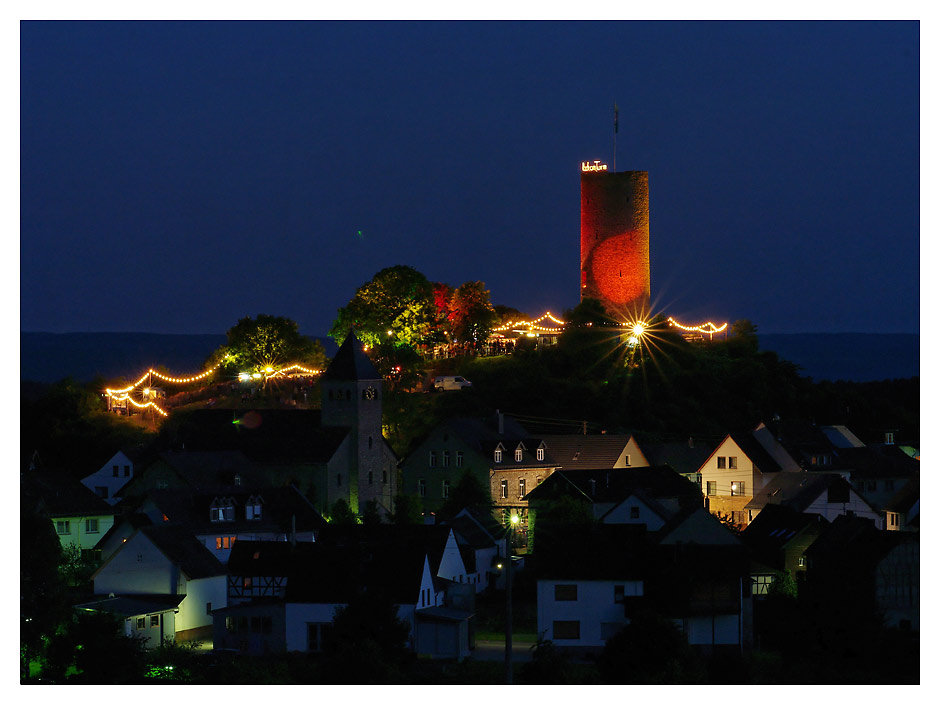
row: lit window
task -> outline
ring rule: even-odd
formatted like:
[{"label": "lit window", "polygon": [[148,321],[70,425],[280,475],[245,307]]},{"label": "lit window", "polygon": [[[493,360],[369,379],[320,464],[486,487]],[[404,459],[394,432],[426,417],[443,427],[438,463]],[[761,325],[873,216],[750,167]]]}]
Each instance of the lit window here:
[{"label": "lit window", "polygon": [[503,462],[502,461],[502,450],[497,448],[494,452],[494,462],[499,463]]},{"label": "lit window", "polygon": [[500,498],[504,499],[508,498],[508,481],[504,479],[500,481]]},{"label": "lit window", "polygon": [[442,497],[446,499],[449,498],[449,494],[450,484],[448,480],[442,480]]},{"label": "lit window", "polygon": [[536,452],[537,460],[541,462],[542,461],[544,461],[545,455],[545,453],[544,448],[538,448]]},{"label": "lit window", "polygon": [[801,567],[805,567],[806,563],[806,557],[801,555],[798,559],[798,566]]},{"label": "lit window", "polygon": [[728,461],[728,465],[729,469],[737,469],[737,457],[735,456],[729,456]]},{"label": "lit window", "polygon": [[516,462],[521,462],[523,458],[523,452],[521,448],[517,448],[516,450],[515,448],[514,458]]},{"label": "lit window", "polygon": [[519,488],[519,498],[524,497],[526,493],[526,479],[520,478],[518,482]]},{"label": "lit window", "polygon": [[138,630],[147,628],[146,627],[146,618],[144,617],[140,617],[136,619],[136,627]]},{"label": "lit window", "polygon": [[719,456],[718,458],[717,456],[717,468],[720,469],[725,469],[726,467],[726,457]]},{"label": "lit window", "polygon": [[745,494],[745,482],[731,482],[731,496],[741,496]]}]

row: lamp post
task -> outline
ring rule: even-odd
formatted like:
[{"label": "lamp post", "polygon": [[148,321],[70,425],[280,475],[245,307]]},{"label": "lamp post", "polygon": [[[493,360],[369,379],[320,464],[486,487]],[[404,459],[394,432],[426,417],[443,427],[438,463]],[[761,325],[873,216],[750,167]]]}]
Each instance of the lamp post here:
[{"label": "lamp post", "polygon": [[512,584],[514,539],[515,529],[520,520],[518,514],[511,514],[510,521],[509,541],[507,545],[506,601],[505,653],[506,682],[511,685],[513,681],[512,656]]}]

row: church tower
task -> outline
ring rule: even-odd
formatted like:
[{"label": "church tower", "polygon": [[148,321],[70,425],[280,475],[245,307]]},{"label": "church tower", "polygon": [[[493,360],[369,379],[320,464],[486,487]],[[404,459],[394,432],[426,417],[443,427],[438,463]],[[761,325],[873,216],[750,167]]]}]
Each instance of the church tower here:
[{"label": "church tower", "polygon": [[344,467],[336,466],[328,469],[327,484],[328,506],[341,498],[346,500],[354,512],[361,513],[369,500],[376,500],[384,511],[391,512],[396,488],[396,468],[394,455],[385,442],[382,433],[382,378],[365,353],[361,344],[354,334],[350,332],[320,380],[322,400],[321,422],[323,427],[341,427],[351,429],[345,441],[347,462]]},{"label": "church tower", "polygon": [[643,317],[649,311],[650,293],[650,254],[648,172],[642,171],[611,172],[606,170],[606,165],[595,166],[583,162],[581,177],[581,298],[597,298],[615,319],[626,320]]}]

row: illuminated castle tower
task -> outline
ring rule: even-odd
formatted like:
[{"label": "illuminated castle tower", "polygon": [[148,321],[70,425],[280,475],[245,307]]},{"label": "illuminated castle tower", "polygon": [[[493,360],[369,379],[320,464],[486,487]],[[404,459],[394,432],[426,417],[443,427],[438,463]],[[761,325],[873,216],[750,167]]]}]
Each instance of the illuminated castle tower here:
[{"label": "illuminated castle tower", "polygon": [[649,310],[650,289],[648,171],[611,172],[604,164],[596,163],[582,163],[581,186],[581,298],[594,298],[600,300],[610,314],[617,318],[628,319],[641,316]]}]

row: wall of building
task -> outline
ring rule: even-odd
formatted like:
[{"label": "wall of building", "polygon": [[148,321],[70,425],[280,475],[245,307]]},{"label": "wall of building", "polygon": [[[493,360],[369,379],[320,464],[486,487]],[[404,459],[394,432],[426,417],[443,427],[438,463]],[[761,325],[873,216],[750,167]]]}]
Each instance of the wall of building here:
[{"label": "wall of building", "polygon": [[97,572],[93,578],[95,594],[178,594],[178,586],[180,579],[179,571],[155,545],[140,532],[130,537]]},{"label": "wall of building", "polygon": [[[624,585],[624,594],[629,597],[643,595],[643,581],[539,580],[537,584],[537,628],[539,635],[552,641],[557,647],[603,647],[607,639],[628,623],[623,604],[615,602],[615,586]],[[555,621],[580,622],[580,639],[559,638],[554,632]],[[561,601],[555,599],[555,585],[577,585],[577,600]]]}]

